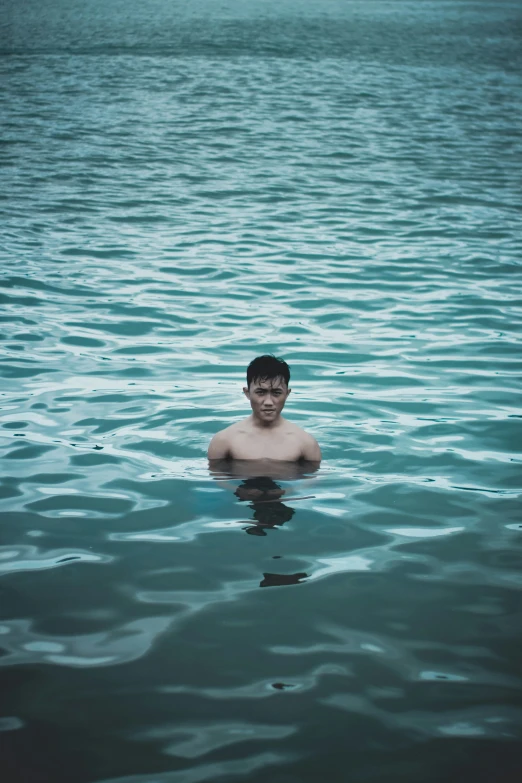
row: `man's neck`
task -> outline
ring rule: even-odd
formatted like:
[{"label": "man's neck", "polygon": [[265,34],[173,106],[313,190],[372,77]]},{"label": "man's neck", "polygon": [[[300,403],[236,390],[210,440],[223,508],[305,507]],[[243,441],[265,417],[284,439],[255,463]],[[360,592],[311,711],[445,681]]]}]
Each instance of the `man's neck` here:
[{"label": "man's neck", "polygon": [[280,415],[272,421],[267,422],[257,418],[254,414],[251,414],[250,419],[253,427],[262,431],[268,431],[277,429],[284,421],[283,417]]}]

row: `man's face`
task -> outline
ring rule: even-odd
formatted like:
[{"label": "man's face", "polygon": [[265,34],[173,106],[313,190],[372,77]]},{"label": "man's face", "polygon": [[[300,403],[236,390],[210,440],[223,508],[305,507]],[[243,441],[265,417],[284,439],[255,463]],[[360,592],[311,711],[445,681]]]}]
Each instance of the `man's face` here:
[{"label": "man's face", "polygon": [[277,419],[283,408],[290,391],[283,379],[281,377],[269,380],[254,379],[251,383],[249,388],[245,387],[243,390],[250,402],[254,415],[261,421],[267,424]]}]

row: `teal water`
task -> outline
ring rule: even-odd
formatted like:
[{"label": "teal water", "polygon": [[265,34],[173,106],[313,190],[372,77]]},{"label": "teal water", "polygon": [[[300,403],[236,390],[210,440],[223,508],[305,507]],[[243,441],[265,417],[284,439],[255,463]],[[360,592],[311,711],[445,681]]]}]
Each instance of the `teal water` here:
[{"label": "teal water", "polygon": [[[3,3],[0,33],[2,218],[0,268],[0,752],[3,783],[263,783],[438,783],[442,780],[513,783],[522,765],[521,570],[522,513],[521,309],[522,11],[518,2],[281,0],[13,1]],[[283,356],[293,369],[287,416],[316,436],[325,458],[318,472],[289,465],[220,465],[210,473],[204,454],[211,435],[249,412],[241,391],[247,362],[267,350]]]}]

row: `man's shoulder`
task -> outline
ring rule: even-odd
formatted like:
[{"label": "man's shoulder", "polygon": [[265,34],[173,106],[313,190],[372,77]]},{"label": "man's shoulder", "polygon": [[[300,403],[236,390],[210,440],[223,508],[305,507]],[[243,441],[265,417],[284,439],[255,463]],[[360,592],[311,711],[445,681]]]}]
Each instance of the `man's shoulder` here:
[{"label": "man's shoulder", "polygon": [[216,433],[212,438],[224,441],[228,440],[245,428],[248,419],[243,419],[243,420],[236,422],[221,430]]},{"label": "man's shoulder", "polygon": [[248,419],[243,419],[242,421],[232,424],[215,434],[211,440],[208,449],[207,455],[209,459],[217,459],[230,457],[234,446],[236,437],[241,435],[248,425]]},{"label": "man's shoulder", "polygon": [[308,440],[315,441],[314,437],[301,427],[294,423],[287,420],[285,420],[284,424],[287,432],[298,438],[302,440]]},{"label": "man's shoulder", "polygon": [[315,437],[297,425],[289,422],[287,423],[291,426],[287,429],[288,434],[299,444],[299,447],[302,451],[302,456],[307,460],[320,462],[322,457],[319,445]]}]

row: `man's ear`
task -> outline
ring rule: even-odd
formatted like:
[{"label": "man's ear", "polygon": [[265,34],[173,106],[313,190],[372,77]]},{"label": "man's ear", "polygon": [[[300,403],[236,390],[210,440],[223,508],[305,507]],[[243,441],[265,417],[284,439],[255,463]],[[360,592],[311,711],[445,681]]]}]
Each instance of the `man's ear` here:
[{"label": "man's ear", "polygon": [[292,388],[288,388],[287,392],[287,396],[289,395],[292,390],[290,389]]},{"label": "man's ear", "polygon": [[243,387],[243,392],[247,398],[248,399],[250,399],[250,395],[248,387]]}]

